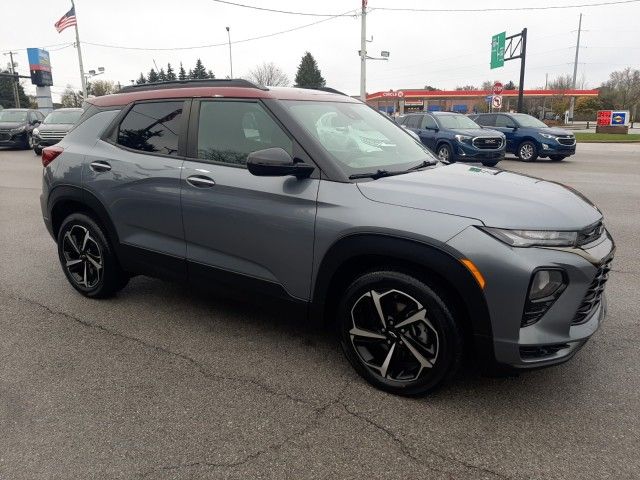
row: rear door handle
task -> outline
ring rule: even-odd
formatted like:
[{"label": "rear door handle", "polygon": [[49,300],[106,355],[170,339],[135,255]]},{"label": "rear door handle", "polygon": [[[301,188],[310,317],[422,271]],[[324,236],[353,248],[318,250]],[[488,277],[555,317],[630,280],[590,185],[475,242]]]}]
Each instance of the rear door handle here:
[{"label": "rear door handle", "polygon": [[195,175],[187,177],[186,181],[191,185],[198,188],[209,188],[215,186],[215,181],[208,177],[201,175]]},{"label": "rear door handle", "polygon": [[91,169],[97,172],[101,172],[110,171],[112,167],[111,166],[110,164],[104,161],[95,161],[90,164]]}]

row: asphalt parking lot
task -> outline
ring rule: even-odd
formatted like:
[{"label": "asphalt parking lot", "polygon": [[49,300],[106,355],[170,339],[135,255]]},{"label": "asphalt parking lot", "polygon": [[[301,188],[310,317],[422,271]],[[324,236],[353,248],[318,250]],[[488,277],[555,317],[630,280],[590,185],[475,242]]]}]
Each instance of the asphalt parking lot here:
[{"label": "asphalt parking lot", "polygon": [[640,145],[579,144],[578,155],[560,163],[503,161],[500,167],[566,183],[582,191],[600,206],[618,249],[608,289],[609,317],[598,333],[571,362],[555,368],[531,372],[512,378],[486,378],[469,371],[431,397],[412,399],[394,397],[369,387],[353,372],[330,334],[253,305],[221,300],[193,292],[187,287],[138,276],[115,299],[104,301],[84,299],[68,285],[59,266],[54,244],[43,226],[39,204],[41,164],[32,152],[0,150],[0,479],[75,478],[248,478],[561,479],[640,479],[640,254]]}]

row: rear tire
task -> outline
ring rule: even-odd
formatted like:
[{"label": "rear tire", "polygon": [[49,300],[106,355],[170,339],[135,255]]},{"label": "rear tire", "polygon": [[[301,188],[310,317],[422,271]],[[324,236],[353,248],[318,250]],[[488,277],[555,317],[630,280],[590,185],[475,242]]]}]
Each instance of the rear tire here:
[{"label": "rear tire", "polygon": [[113,295],[127,284],[129,279],[128,275],[122,271],[103,230],[91,217],[81,213],[76,213],[68,216],[63,222],[59,230],[57,238],[59,259],[63,270],[70,284],[83,295],[92,298],[105,298]]},{"label": "rear tire", "polygon": [[549,157],[552,161],[556,162],[564,160],[566,157],[562,155],[550,155]]},{"label": "rear tire", "polygon": [[463,358],[463,334],[442,297],[427,284],[407,274],[391,270],[381,270],[364,274],[355,280],[347,289],[338,308],[338,315],[341,345],[347,358],[358,373],[375,387],[398,395],[420,395],[434,390],[456,374]]},{"label": "rear tire", "polygon": [[538,157],[538,150],[536,146],[533,142],[527,140],[527,141],[522,142],[518,148],[517,152],[517,156],[522,160],[526,162],[531,162],[535,161]]}]

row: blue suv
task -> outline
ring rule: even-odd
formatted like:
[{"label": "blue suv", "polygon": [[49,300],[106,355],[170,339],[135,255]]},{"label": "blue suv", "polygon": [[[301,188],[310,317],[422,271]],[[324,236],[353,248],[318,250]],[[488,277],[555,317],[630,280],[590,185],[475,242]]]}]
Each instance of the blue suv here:
[{"label": "blue suv", "polygon": [[398,121],[402,126],[418,135],[422,143],[435,153],[442,160],[450,162],[459,161],[481,162],[484,166],[495,166],[505,156],[505,135],[499,132],[482,128],[468,117],[464,115],[450,112],[431,112],[405,115]]},{"label": "blue suv", "polygon": [[470,118],[480,125],[495,130],[503,132],[506,137],[506,152],[516,154],[522,161],[534,161],[538,158],[549,158],[553,161],[560,161],[569,156],[575,154],[576,148],[576,139],[572,132],[562,129],[549,127],[541,121],[530,115],[519,113],[488,113],[484,114],[471,115]]}]

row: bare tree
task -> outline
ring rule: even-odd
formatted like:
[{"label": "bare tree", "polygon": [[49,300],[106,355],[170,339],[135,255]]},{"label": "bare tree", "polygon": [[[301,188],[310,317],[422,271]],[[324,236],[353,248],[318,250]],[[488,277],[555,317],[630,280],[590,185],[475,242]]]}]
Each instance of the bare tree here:
[{"label": "bare tree", "polygon": [[251,70],[246,77],[251,82],[263,87],[268,86],[290,86],[290,81],[286,74],[276,65],[272,62],[265,62]]},{"label": "bare tree", "polygon": [[564,74],[566,75],[561,75],[553,79],[548,82],[548,89],[553,90],[564,90],[571,89],[573,84],[573,80],[572,75],[568,74]]},{"label": "bare tree", "polygon": [[90,93],[91,94],[97,97],[112,94],[116,92],[117,88],[114,82],[110,80],[96,80],[91,82],[91,86]]},{"label": "bare tree", "polygon": [[62,107],[81,107],[83,100],[82,96],[82,92],[77,92],[68,84],[66,88],[61,97],[61,103]]}]

